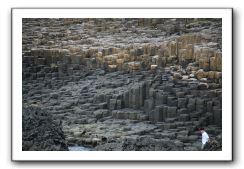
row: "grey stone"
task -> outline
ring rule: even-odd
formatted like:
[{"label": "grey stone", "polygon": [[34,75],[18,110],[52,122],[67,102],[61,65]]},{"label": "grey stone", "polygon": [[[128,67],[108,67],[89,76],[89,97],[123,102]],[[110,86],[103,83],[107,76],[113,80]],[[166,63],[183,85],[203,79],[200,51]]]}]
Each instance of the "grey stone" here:
[{"label": "grey stone", "polygon": [[143,101],[141,101],[142,99],[140,97],[140,90],[139,86],[136,86],[133,90],[133,104],[134,102],[133,108],[138,109],[142,106],[139,104]]},{"label": "grey stone", "polygon": [[176,92],[176,96],[179,98],[184,98],[185,94],[185,92]]},{"label": "grey stone", "polygon": [[171,84],[167,84],[164,86],[164,90],[167,92],[173,92],[173,86],[175,85]]},{"label": "grey stone", "polygon": [[179,119],[175,117],[170,117],[172,118],[167,118],[166,117],[165,122],[169,123],[173,123]]},{"label": "grey stone", "polygon": [[189,112],[195,111],[196,109],[196,99],[194,98],[189,98],[187,108]]},{"label": "grey stone", "polygon": [[116,104],[117,100],[116,102],[116,99],[110,99],[109,104],[109,108],[110,110],[114,110],[117,109]]},{"label": "grey stone", "polygon": [[187,104],[187,98],[178,98],[178,108],[185,108]]},{"label": "grey stone", "polygon": [[198,85],[198,89],[201,90],[205,90],[209,88],[209,85],[206,83],[199,83]]},{"label": "grey stone", "polygon": [[51,114],[36,106],[30,106],[26,107],[23,107],[22,116],[23,123],[22,130],[22,150],[25,151],[68,151],[68,150],[67,141],[66,143],[65,138],[61,125],[61,120],[58,124],[51,115]]},{"label": "grey stone", "polygon": [[100,119],[109,115],[109,111],[106,109],[99,109],[97,110],[93,113],[96,119]]},{"label": "grey stone", "polygon": [[128,108],[129,106],[129,92],[127,91],[126,90],[123,94],[123,100],[125,108]]},{"label": "grey stone", "polygon": [[104,94],[99,94],[95,96],[94,99],[94,103],[100,103],[105,101],[106,97]]},{"label": "grey stone", "polygon": [[167,110],[167,115],[169,118],[174,117],[177,115],[177,107],[169,107],[168,105]]},{"label": "grey stone", "polygon": [[213,113],[214,123],[217,125],[221,127],[222,125],[222,109],[213,109]]},{"label": "grey stone", "polygon": [[98,105],[99,109],[107,109],[108,108],[107,103],[108,102],[103,102],[105,103],[99,103]]},{"label": "grey stone", "polygon": [[196,147],[184,147],[184,151],[198,151],[200,150]]},{"label": "grey stone", "polygon": [[144,110],[147,114],[153,110],[154,106],[154,100],[152,99],[148,99],[144,101]]},{"label": "grey stone", "polygon": [[178,102],[177,98],[175,97],[168,97],[167,100],[167,105],[170,106],[177,106]]},{"label": "grey stone", "polygon": [[188,114],[189,113],[188,109],[184,108],[180,108],[182,109],[178,109],[177,112],[179,115],[182,114]]},{"label": "grey stone", "polygon": [[163,104],[162,94],[160,93],[156,93],[155,101],[155,105],[159,105]]},{"label": "grey stone", "polygon": [[133,88],[131,89],[129,89],[129,107],[132,108],[133,108],[133,107],[135,104],[135,96],[133,92]]},{"label": "grey stone", "polygon": [[116,103],[117,109],[122,109],[123,108],[122,105],[122,101],[121,100],[117,100]]},{"label": "grey stone", "polygon": [[149,120],[149,116],[144,114],[140,114],[138,118],[139,118],[140,121],[148,121]]},{"label": "grey stone", "polygon": [[149,91],[149,97],[151,98],[155,98],[156,96],[156,90],[152,88],[150,88]]},{"label": "grey stone", "polygon": [[207,108],[205,109],[209,112],[212,112],[213,108],[213,102],[212,101],[208,101],[207,104]]},{"label": "grey stone", "polygon": [[196,101],[196,105],[204,105],[205,101],[205,100],[201,98],[197,98]]},{"label": "grey stone", "polygon": [[144,101],[146,97],[146,87],[145,83],[144,83],[140,84],[139,88],[140,86],[139,91],[140,89],[139,94],[139,107],[142,107],[144,105]]},{"label": "grey stone", "polygon": [[190,119],[190,118],[189,114],[180,114],[179,119],[179,121],[189,121]]},{"label": "grey stone", "polygon": [[174,144],[178,147],[182,147],[183,149],[184,143],[178,140],[177,140],[173,142],[175,143]]},{"label": "grey stone", "polygon": [[155,108],[154,115],[154,119],[153,117],[154,121],[158,122],[159,121],[165,121],[163,120],[167,117],[164,116],[164,106],[160,105],[162,106],[156,106]]}]

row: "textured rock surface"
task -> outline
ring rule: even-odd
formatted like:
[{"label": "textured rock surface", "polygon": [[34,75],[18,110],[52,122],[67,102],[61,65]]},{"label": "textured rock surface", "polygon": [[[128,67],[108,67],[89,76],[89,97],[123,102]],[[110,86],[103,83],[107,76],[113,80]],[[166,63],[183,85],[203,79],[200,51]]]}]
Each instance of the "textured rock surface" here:
[{"label": "textured rock surface", "polygon": [[61,127],[58,120],[58,122],[54,121],[54,120],[51,115],[37,107],[33,106],[23,107],[22,116],[23,121],[22,124],[23,128],[22,133],[23,140],[22,145],[22,150],[25,151],[68,151],[67,143],[66,143],[64,134],[62,130],[62,125]]},{"label": "textured rock surface", "polygon": [[23,105],[37,105],[50,114],[57,120],[61,121],[65,137],[69,145],[82,145],[96,148],[96,150],[183,150],[188,151],[199,150],[200,138],[195,130],[200,126],[215,132],[210,133],[210,137],[221,136],[222,130],[222,61],[222,35],[221,20],[217,19],[23,19],[23,101]]}]

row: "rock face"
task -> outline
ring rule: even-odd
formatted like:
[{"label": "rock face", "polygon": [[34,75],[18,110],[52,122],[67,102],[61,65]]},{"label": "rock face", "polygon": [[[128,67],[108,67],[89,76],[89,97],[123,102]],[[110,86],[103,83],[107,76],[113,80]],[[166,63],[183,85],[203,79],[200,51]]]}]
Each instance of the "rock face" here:
[{"label": "rock face", "polygon": [[190,151],[198,150],[200,140],[196,131],[197,127],[203,127],[207,130],[215,130],[209,135],[213,137],[222,134],[222,67],[221,20],[217,19],[23,19],[23,73],[23,105],[37,104],[56,119],[61,121],[65,137],[69,145],[82,145],[94,147],[98,150],[180,150]]},{"label": "rock face", "polygon": [[64,134],[61,128],[60,124],[54,121],[50,114],[41,110],[41,109],[37,107],[30,106],[28,107],[24,107],[22,113],[23,111],[22,118],[23,119],[22,126],[23,126],[22,131],[22,135],[23,139],[22,144],[22,150],[25,151],[67,151],[68,149],[67,144],[65,140]]}]

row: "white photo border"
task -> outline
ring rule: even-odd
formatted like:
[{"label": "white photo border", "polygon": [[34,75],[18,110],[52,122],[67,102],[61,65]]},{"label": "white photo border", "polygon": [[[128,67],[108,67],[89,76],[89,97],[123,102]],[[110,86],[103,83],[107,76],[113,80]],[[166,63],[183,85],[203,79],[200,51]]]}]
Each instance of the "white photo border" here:
[{"label": "white photo border", "polygon": [[[174,9],[164,8],[70,8],[66,9],[58,8],[12,8],[12,42],[11,46],[12,60],[12,160],[15,161],[233,161],[233,143],[232,98],[232,16],[233,8],[212,8],[208,9],[198,8],[178,8]],[[222,125],[222,151],[22,151],[22,18],[222,18]]]}]

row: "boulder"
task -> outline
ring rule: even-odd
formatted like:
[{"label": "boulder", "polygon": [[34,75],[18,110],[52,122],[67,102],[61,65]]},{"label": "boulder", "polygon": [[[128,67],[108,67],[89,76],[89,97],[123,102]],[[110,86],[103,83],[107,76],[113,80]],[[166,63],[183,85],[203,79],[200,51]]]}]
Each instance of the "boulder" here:
[{"label": "boulder", "polygon": [[198,89],[201,90],[205,90],[209,88],[209,87],[208,83],[202,83],[202,82],[198,84]]},{"label": "boulder", "polygon": [[174,73],[173,76],[174,79],[182,79],[182,75],[179,73]]},{"label": "boulder", "polygon": [[117,65],[108,65],[108,70],[109,72],[113,72],[117,71]]},{"label": "boulder", "polygon": [[159,65],[151,65],[150,68],[152,70],[156,70],[158,66]]},{"label": "boulder", "polygon": [[203,79],[201,78],[206,78],[207,76],[207,71],[206,73],[203,69],[199,69],[195,74],[198,80]]},{"label": "boulder", "polygon": [[135,61],[131,62],[129,62],[128,65],[130,69],[130,71],[139,70],[140,70],[141,66],[141,62]]}]

